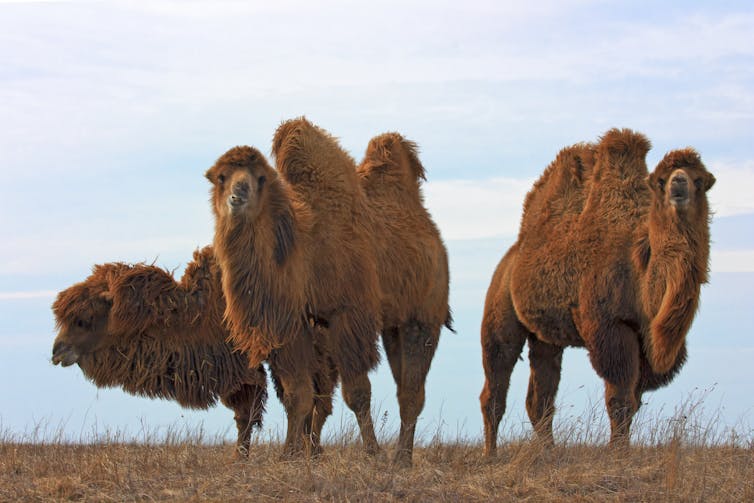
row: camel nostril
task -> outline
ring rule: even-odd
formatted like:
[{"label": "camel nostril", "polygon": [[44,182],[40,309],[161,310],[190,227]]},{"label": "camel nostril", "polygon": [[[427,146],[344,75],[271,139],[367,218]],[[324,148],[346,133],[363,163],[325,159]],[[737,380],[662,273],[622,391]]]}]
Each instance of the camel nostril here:
[{"label": "camel nostril", "polygon": [[232,193],[240,198],[244,199],[248,197],[249,189],[249,185],[244,182],[239,182],[234,185]]},{"label": "camel nostril", "polygon": [[677,185],[681,185],[685,186],[688,185],[688,181],[686,177],[682,176],[676,176],[671,180],[671,184]]},{"label": "camel nostril", "polygon": [[227,202],[229,206],[233,208],[237,208],[243,205],[246,201],[246,197],[233,193],[228,198]]}]

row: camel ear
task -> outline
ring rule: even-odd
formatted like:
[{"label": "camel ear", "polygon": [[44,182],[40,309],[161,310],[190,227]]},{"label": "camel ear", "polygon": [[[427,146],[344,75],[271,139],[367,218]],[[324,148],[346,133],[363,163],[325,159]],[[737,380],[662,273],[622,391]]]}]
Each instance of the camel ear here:
[{"label": "camel ear", "polygon": [[705,178],[705,183],[704,188],[705,192],[709,190],[715,183],[716,182],[716,178],[711,173],[707,173],[707,175]]},{"label": "camel ear", "polygon": [[204,175],[207,180],[209,180],[209,182],[213,184],[215,183],[215,179],[214,174],[212,168],[211,168],[207,170]]},{"label": "camel ear", "polygon": [[283,264],[293,249],[295,242],[293,224],[293,219],[290,211],[286,209],[277,213],[275,221],[275,249],[274,251],[275,259],[278,265]]}]

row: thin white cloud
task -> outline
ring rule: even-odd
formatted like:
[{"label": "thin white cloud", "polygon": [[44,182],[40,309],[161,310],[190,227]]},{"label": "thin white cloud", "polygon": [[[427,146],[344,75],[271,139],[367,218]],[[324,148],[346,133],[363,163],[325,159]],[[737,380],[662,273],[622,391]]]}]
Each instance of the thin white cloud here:
[{"label": "thin white cloud", "polygon": [[742,250],[717,250],[713,248],[711,251],[710,264],[710,269],[712,273],[721,272],[754,272],[754,249]]},{"label": "thin white cloud", "polygon": [[717,217],[722,217],[754,213],[754,161],[748,161],[737,163],[721,161],[713,161],[708,164],[708,169],[716,176],[716,182],[709,194],[710,206]]},{"label": "thin white cloud", "polygon": [[498,236],[513,236],[517,234],[523,202],[526,194],[533,184],[533,179],[494,178],[485,180],[453,180],[428,182],[424,188],[425,200],[430,212],[437,223],[445,239],[471,239]]},{"label": "thin white cloud", "polygon": [[38,290],[36,291],[16,291],[0,292],[0,301],[9,300],[17,300],[40,299],[50,299],[56,296],[57,292],[53,290]]}]

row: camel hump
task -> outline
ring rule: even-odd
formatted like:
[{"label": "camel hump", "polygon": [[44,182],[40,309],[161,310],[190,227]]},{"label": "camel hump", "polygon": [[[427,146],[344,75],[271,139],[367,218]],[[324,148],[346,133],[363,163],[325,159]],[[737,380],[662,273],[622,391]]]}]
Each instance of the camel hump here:
[{"label": "camel hump", "polygon": [[272,154],[277,157],[286,149],[291,148],[291,143],[302,134],[302,130],[316,127],[303,116],[296,118],[287,120],[282,122],[274,133],[272,145]]},{"label": "camel hump", "polygon": [[611,157],[622,156],[629,156],[634,157],[638,156],[645,157],[651,147],[651,143],[647,137],[641,133],[625,128],[621,129],[617,128],[613,128],[606,132],[601,138],[597,149]]},{"label": "camel hump", "polygon": [[360,171],[377,171],[385,174],[390,173],[407,174],[416,181],[426,180],[426,172],[418,156],[418,147],[416,143],[407,139],[397,132],[388,132],[370,139]]},{"label": "camel hump", "polygon": [[562,149],[557,155],[528,194],[524,203],[524,220],[526,226],[543,224],[543,219],[548,221],[556,215],[577,214],[582,211],[584,197],[582,193],[585,185],[591,177],[594,165],[594,145],[589,143],[579,143]]},{"label": "camel hump", "polygon": [[193,252],[193,261],[188,264],[182,277],[179,283],[180,287],[187,291],[204,287],[202,281],[213,281],[216,273],[219,280],[219,266],[217,265],[212,246],[205,246],[204,248],[198,249]]},{"label": "camel hump", "polygon": [[213,264],[215,260],[214,255],[213,246],[209,245],[202,248],[196,249],[193,253],[193,259],[197,264],[202,265],[206,264],[209,265]]},{"label": "camel hump", "polygon": [[276,131],[273,138],[272,152],[276,159],[276,167],[285,179],[314,206],[327,205],[327,201],[337,201],[341,204],[343,198],[352,196],[358,188],[355,163],[348,153],[343,150],[336,138],[304,117],[300,117],[283,122]]},{"label": "camel hump", "polygon": [[578,143],[561,150],[552,164],[555,170],[559,170],[561,183],[572,185],[581,185],[590,174],[594,164],[594,145],[587,143]]},{"label": "camel hump", "polygon": [[620,129],[614,128],[607,131],[601,138],[596,147],[595,162],[591,184],[592,188],[602,191],[609,187],[617,188],[616,183],[622,184],[630,180],[635,184],[643,184],[649,173],[646,164],[646,155],[651,147],[651,143],[645,135],[626,128]]},{"label": "camel hump", "polygon": [[126,333],[143,331],[152,326],[168,323],[172,312],[178,312],[183,306],[179,301],[178,286],[171,272],[152,265],[140,263],[135,265],[112,280],[109,288],[113,298],[111,317],[114,329],[119,332]]}]

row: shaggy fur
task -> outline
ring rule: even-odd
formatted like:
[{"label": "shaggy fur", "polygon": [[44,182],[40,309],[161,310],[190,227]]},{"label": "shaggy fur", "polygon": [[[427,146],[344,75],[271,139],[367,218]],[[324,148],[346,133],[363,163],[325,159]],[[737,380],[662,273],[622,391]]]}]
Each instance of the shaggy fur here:
[{"label": "shaggy fur", "polygon": [[234,411],[238,430],[238,448],[244,452],[248,449],[251,426],[260,426],[266,400],[266,375],[262,366],[250,368],[244,355],[235,351],[225,340],[228,334],[221,321],[225,306],[220,283],[220,272],[209,246],[196,253],[180,282],[176,282],[171,273],[151,265],[112,263],[95,266],[92,274],[85,281],[60,292],[53,306],[58,332],[53,349],[53,363],[67,366],[77,363],[86,377],[99,387],[119,386],[126,392],[141,396],[174,400],[185,408],[205,409],[215,405],[218,398]]},{"label": "shaggy fur", "polygon": [[396,133],[386,133],[371,140],[358,171],[373,221],[373,246],[377,253],[380,285],[382,290],[381,309],[383,328],[382,336],[385,349],[397,387],[401,418],[401,427],[395,460],[398,464],[409,465],[411,461],[416,420],[424,405],[424,385],[439,339],[440,330],[444,324],[451,329],[451,320],[448,298],[449,279],[447,253],[438,230],[424,206],[420,186],[421,180],[425,180],[425,171],[418,157],[416,145]]},{"label": "shaggy fur", "polygon": [[686,360],[685,338],[696,311],[701,285],[707,281],[709,246],[709,214],[706,192],[715,182],[696,152],[689,148],[668,153],[649,177],[644,159],[651,145],[642,134],[616,129],[606,133],[598,145],[579,145],[562,150],[527,196],[518,240],[499,264],[489,288],[482,325],[483,358],[486,380],[481,399],[488,455],[495,451],[498,424],[504,412],[510,374],[527,339],[531,371],[526,403],[529,416],[537,432],[551,441],[554,407],[564,346],[586,346],[595,371],[605,380],[607,409],[611,420],[611,442],[627,442],[631,420],[639,406],[643,392],[668,384]]},{"label": "shaggy fur", "polygon": [[[278,129],[272,141],[277,170],[273,170],[261,154],[251,147],[235,147],[224,154],[205,175],[212,183],[212,206],[216,221],[214,242],[219,264],[223,271],[223,291],[228,302],[225,315],[229,323],[234,344],[248,353],[252,363],[268,358],[281,390],[288,418],[288,429],[285,447],[287,453],[302,451],[302,434],[313,428],[315,438],[324,418],[312,418],[316,376],[336,372],[341,376],[344,400],[356,414],[368,452],[378,450],[370,413],[371,389],[367,374],[378,363],[377,336],[380,330],[380,293],[367,204],[356,175],[354,162],[329,134],[302,118],[285,122]],[[320,327],[312,330],[309,319]]]}]

